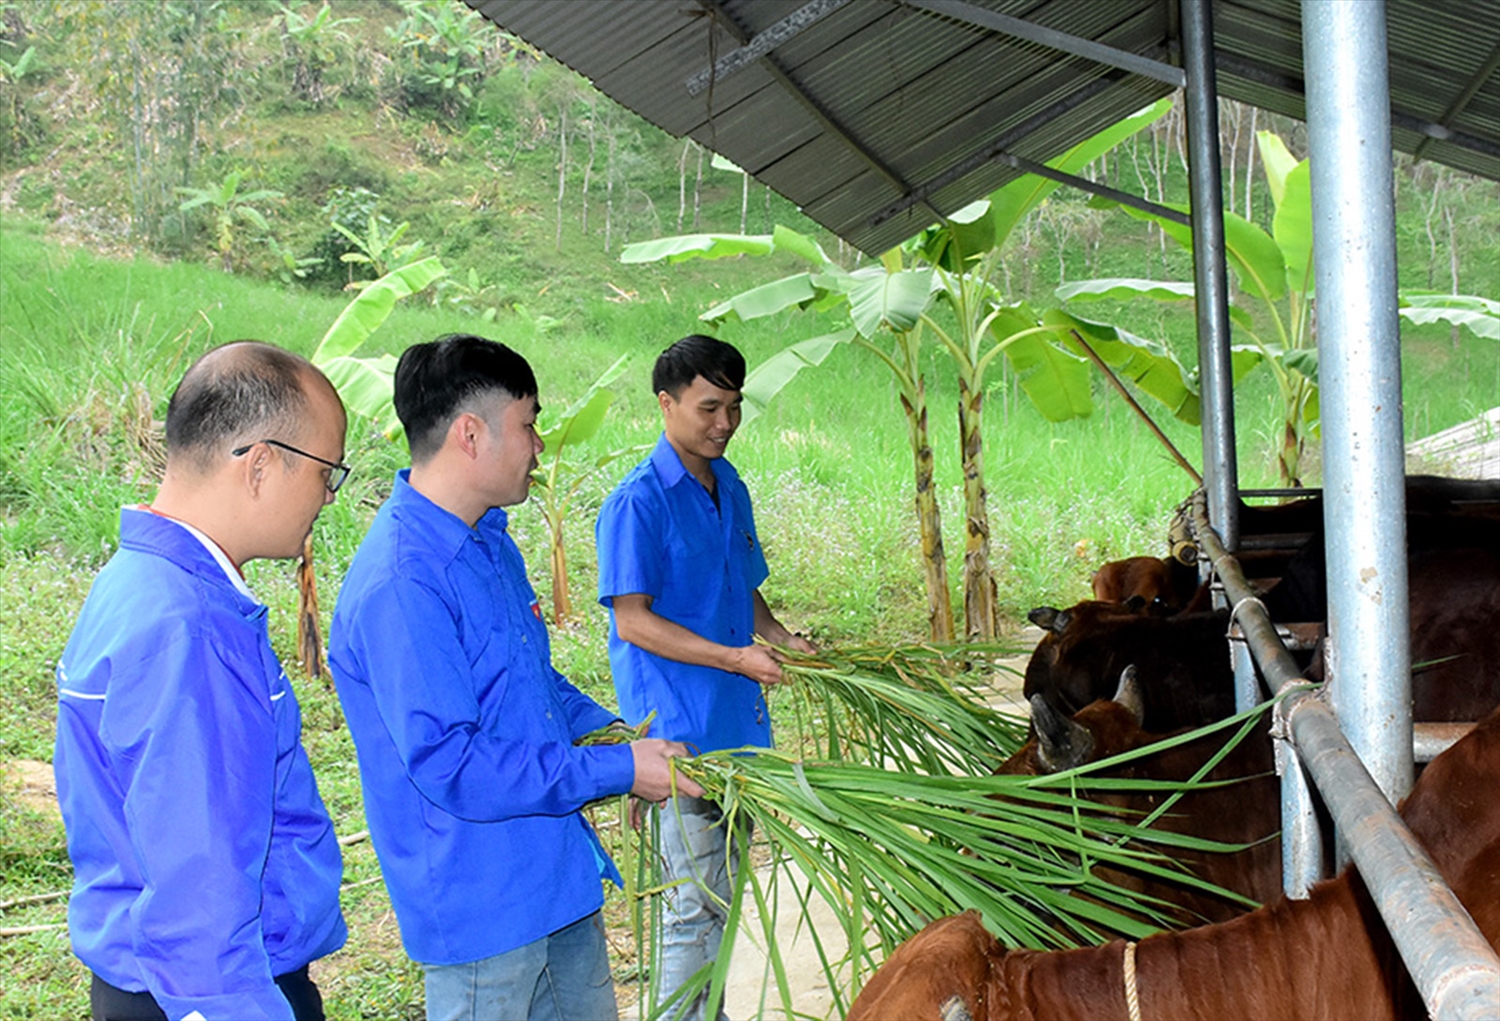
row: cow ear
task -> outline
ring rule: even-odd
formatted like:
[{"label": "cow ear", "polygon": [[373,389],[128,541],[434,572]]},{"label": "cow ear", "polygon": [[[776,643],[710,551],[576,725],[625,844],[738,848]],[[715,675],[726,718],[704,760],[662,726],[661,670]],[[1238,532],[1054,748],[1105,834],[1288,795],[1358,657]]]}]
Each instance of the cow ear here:
[{"label": "cow ear", "polygon": [[1028,614],[1028,620],[1035,625],[1046,630],[1053,630],[1053,623],[1060,612],[1051,606],[1042,606],[1031,609]]},{"label": "cow ear", "polygon": [[1029,700],[1032,710],[1032,720],[1037,736],[1037,755],[1039,771],[1054,773],[1077,767],[1088,762],[1093,749],[1093,736],[1088,730],[1052,708],[1042,695],[1034,693]]},{"label": "cow ear", "polygon": [[1125,667],[1121,674],[1117,690],[1112,700],[1128,709],[1139,727],[1143,724],[1144,712],[1143,696],[1140,689],[1135,664],[1130,664]]}]

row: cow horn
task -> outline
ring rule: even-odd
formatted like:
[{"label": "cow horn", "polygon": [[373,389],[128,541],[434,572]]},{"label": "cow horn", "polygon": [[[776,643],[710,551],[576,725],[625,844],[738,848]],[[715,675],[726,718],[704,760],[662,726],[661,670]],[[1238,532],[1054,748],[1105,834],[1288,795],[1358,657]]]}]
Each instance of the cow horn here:
[{"label": "cow horn", "polygon": [[1093,750],[1093,736],[1088,730],[1071,719],[1059,713],[1038,693],[1029,698],[1032,711],[1032,721],[1036,732],[1038,766],[1048,773],[1059,772],[1085,764]]},{"label": "cow horn", "polygon": [[1066,627],[1071,618],[1069,611],[1061,610],[1048,606],[1033,608],[1028,614],[1028,619],[1037,626],[1054,633],[1061,633]]},{"label": "cow horn", "polygon": [[1125,667],[1121,674],[1117,690],[1112,700],[1128,709],[1135,719],[1138,726],[1144,723],[1144,702],[1137,675],[1137,669],[1133,663]]}]

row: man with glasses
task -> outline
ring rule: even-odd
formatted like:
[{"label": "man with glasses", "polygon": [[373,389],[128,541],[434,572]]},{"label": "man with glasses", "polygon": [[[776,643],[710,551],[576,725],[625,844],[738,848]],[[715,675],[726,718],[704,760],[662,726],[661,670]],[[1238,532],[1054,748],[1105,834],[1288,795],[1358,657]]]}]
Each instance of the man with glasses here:
[{"label": "man with glasses", "polygon": [[190,367],[168,404],[166,474],[152,503],[122,510],[120,549],[98,575],[58,665],[59,706],[54,767],[75,879],[68,911],[73,950],[92,972],[91,1008],[94,1019],[322,1019],[322,1001],[307,965],[343,946],[347,930],[338,905],[341,853],[301,742],[298,701],[267,637],[267,611],[247,587],[240,568],[250,559],[297,557],[316,517],[349,473],[342,461],[347,419],[329,380],[303,358],[258,342],[238,342],[210,351]]},{"label": "man with glasses", "polygon": [[[538,386],[527,360],[503,344],[461,333],[407,348],[395,368],[394,405],[409,441],[413,467],[401,471],[344,578],[330,632],[330,663],[358,755],[369,828],[408,954],[424,966],[428,1019],[604,1021],[617,1015],[603,927],[601,877],[620,879],[581,810],[588,802],[629,792],[658,803],[674,790],[670,758],[686,754],[683,745],[654,738],[616,746],[576,747],[577,739],[617,718],[552,669],[548,634],[505,508],[525,502],[542,445],[535,428]],[[691,780],[678,778],[677,790],[702,794]]]}]

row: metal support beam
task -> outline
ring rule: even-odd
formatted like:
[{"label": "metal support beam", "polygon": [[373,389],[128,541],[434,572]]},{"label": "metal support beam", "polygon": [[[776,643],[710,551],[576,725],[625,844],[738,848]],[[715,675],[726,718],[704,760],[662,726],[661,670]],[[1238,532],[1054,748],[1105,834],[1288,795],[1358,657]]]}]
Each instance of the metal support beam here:
[{"label": "metal support beam", "polygon": [[1407,567],[1405,552],[1405,478],[1385,0],[1302,0],[1303,42],[1306,73],[1322,424],[1331,701],[1354,749],[1392,804],[1410,791],[1413,777]]},{"label": "metal support beam", "polygon": [[995,159],[1030,174],[1043,177],[1122,204],[1145,211],[1185,226],[1191,226],[1189,215],[1131,194],[1081,177],[1056,170],[1045,165],[1008,152],[1002,152],[995,155]]},{"label": "metal support beam", "polygon": [[[1497,42],[1489,57],[1471,78],[1469,82],[1439,118],[1438,124],[1446,129],[1450,129],[1453,122],[1463,111],[1488,80],[1500,66],[1500,42]],[[1414,158],[1421,159],[1433,139],[1429,136],[1421,141],[1413,153]]]},{"label": "metal support beam", "polygon": [[[1436,123],[1401,110],[1392,108],[1389,113],[1392,126],[1425,136],[1428,140],[1442,141],[1484,156],[1500,158],[1500,145],[1493,141],[1457,131],[1442,123]],[[1249,80],[1305,99],[1305,85],[1304,80],[1219,49],[1216,53],[1217,64],[1224,73]]]},{"label": "metal support beam", "polygon": [[905,6],[925,10],[967,24],[1023,39],[1100,63],[1158,80],[1179,89],[1185,85],[1184,71],[1176,67],[1138,54],[1099,43],[958,0],[904,0]]},{"label": "metal support beam", "polygon": [[1229,550],[1237,548],[1239,536],[1237,474],[1224,223],[1211,6],[1209,0],[1182,0],[1181,10],[1186,78],[1186,118],[1188,138],[1197,324],[1202,405],[1203,476],[1211,521]]},{"label": "metal support beam", "polygon": [[[825,133],[841,142],[853,154],[897,191],[907,195],[913,188],[897,171],[882,160],[829,113],[797,82],[793,79],[773,54],[766,52],[758,57],[768,74],[819,123]],[[719,0],[698,0],[699,4],[715,18],[717,23],[748,47],[751,37],[720,7]],[[929,204],[928,209],[934,219],[941,218],[942,214]],[[924,199],[914,199],[909,205],[926,204]],[[744,168],[752,174],[762,168]]]},{"label": "metal support beam", "polygon": [[1112,70],[1028,118],[1020,124],[1004,133],[992,143],[926,182],[911,188],[908,194],[877,212],[868,221],[868,226],[875,227],[916,205],[928,202],[931,196],[1004,153],[1018,142],[1058,117],[1110,90],[1125,76],[1122,72]]},{"label": "metal support beam", "polygon": [[818,21],[845,5],[850,0],[814,0],[752,37],[742,46],[721,57],[710,66],[704,68],[687,79],[685,85],[689,96],[697,96],[712,84],[726,78],[769,53],[778,46],[792,39]]}]

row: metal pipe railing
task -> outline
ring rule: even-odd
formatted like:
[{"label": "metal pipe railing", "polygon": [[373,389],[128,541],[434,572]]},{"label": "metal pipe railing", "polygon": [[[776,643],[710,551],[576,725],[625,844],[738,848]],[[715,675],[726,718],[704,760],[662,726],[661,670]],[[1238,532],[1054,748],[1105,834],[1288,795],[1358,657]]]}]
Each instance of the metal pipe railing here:
[{"label": "metal pipe railing", "polygon": [[1215,569],[1252,654],[1268,684],[1286,695],[1278,709],[1278,743],[1290,754],[1300,751],[1304,764],[1345,839],[1354,862],[1433,1018],[1467,1021],[1494,1017],[1495,994],[1500,988],[1500,959],[1390,804],[1344,736],[1335,717],[1297,667],[1240,568],[1209,524],[1205,497],[1201,491],[1194,496],[1192,521],[1196,539]]}]

